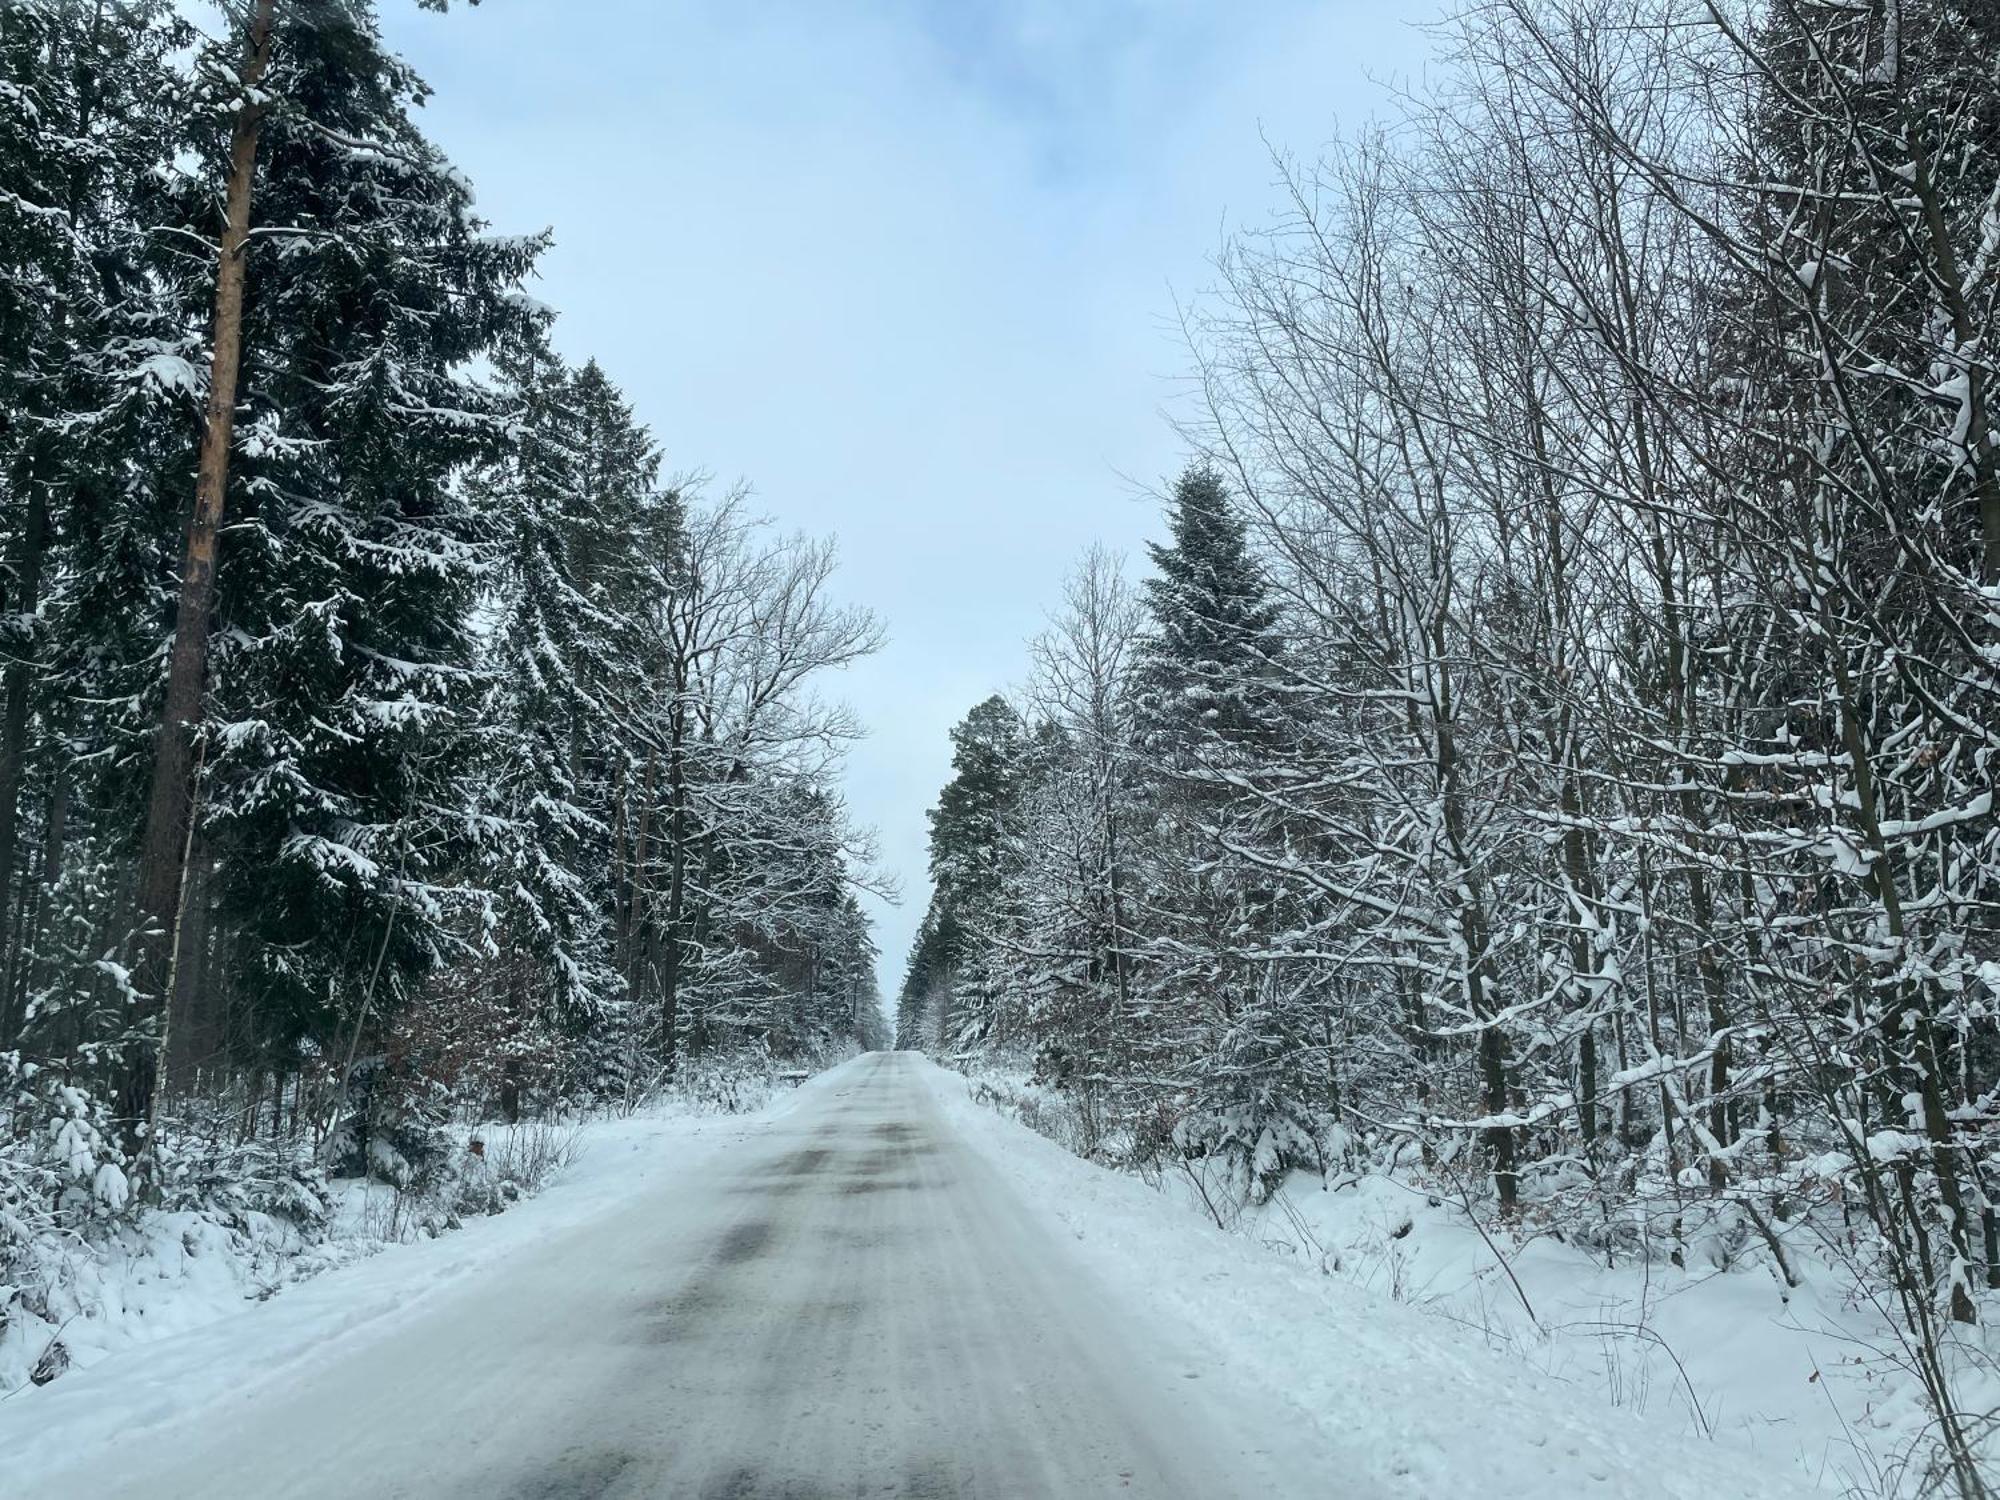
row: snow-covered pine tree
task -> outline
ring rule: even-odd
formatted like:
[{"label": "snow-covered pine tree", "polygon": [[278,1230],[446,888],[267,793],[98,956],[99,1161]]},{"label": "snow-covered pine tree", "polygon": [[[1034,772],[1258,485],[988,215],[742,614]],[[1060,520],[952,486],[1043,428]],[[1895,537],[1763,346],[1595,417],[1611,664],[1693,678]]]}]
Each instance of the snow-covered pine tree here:
[{"label": "snow-covered pine tree", "polygon": [[6,346],[0,357],[0,518],[7,530],[7,663],[0,695],[0,902],[7,960],[0,968],[0,1047],[22,1038],[44,1057],[59,1055],[88,1027],[80,1007],[124,1004],[112,971],[91,967],[123,937],[113,864],[130,845],[135,737],[146,731],[138,696],[151,678],[161,603],[170,585],[163,541],[175,522],[201,389],[194,346],[161,279],[171,179],[166,169],[185,121],[186,85],[175,67],[189,30],[165,2],[89,7],[58,3],[9,6],[0,18],[6,80],[0,285]]},{"label": "snow-covered pine tree", "polygon": [[1191,781],[1207,780],[1227,766],[1230,756],[1276,739],[1282,728],[1279,614],[1263,569],[1250,550],[1246,527],[1217,468],[1198,462],[1179,476],[1165,506],[1169,541],[1148,545],[1155,572],[1140,584],[1149,620],[1138,644],[1138,699],[1143,743],[1168,774]]},{"label": "snow-covered pine tree", "polygon": [[[531,317],[514,294],[541,241],[490,238],[472,212],[470,190],[413,123],[423,85],[383,47],[369,6],[279,7],[270,41],[255,247],[246,258],[240,371],[229,479],[229,523],[217,557],[209,720],[200,742],[198,836],[214,860],[214,920],[230,933],[229,1000],[242,1010],[241,1041],[260,1062],[286,1072],[309,1050],[350,1050],[365,1012],[388,1013],[455,947],[454,916],[474,894],[462,879],[483,829],[468,813],[480,767],[471,719],[479,701],[472,616],[488,557],[461,476],[507,441],[508,424],[495,396],[472,376],[472,364]],[[241,138],[212,133],[197,142],[216,167]]]},{"label": "snow-covered pine tree", "polygon": [[536,1057],[546,1069],[564,1062],[563,1046],[605,1019],[625,990],[613,951],[619,903],[614,887],[613,788],[626,779],[634,753],[634,686],[644,681],[642,600],[647,546],[673,522],[674,500],[658,490],[659,456],[613,385],[594,362],[571,372],[537,333],[496,360],[514,426],[510,452],[478,473],[470,490],[496,554],[485,612],[494,621],[482,661],[492,681],[480,721],[486,764],[481,812],[499,823],[486,853],[483,880],[498,904],[492,981],[512,1039],[500,1069],[502,1113],[518,1114],[523,1063]]},{"label": "snow-covered pine tree", "polygon": [[[6,521],[5,648],[8,664],[0,679],[0,942],[17,916],[13,899],[34,663],[39,652],[36,627],[49,534],[50,482],[61,373],[75,352],[61,309],[78,293],[87,262],[72,213],[83,163],[75,159],[76,137],[56,125],[62,101],[56,94],[67,42],[65,18],[54,5],[26,4],[0,14],[0,234],[0,446],[1,517]],[[16,1030],[14,986],[0,988],[0,1047],[12,1043]]]},{"label": "snow-covered pine tree", "polygon": [[1026,738],[1019,714],[1004,698],[994,696],[975,706],[951,732],[953,776],[928,815],[934,934],[941,950],[932,956],[924,979],[931,992],[929,1024],[940,1046],[955,1050],[991,1035],[1003,1005],[1000,939],[1006,933],[1005,876],[1018,821]]},{"label": "snow-covered pine tree", "polygon": [[1180,475],[1166,504],[1169,541],[1149,548],[1156,573],[1141,583],[1147,619],[1137,644],[1135,744],[1149,817],[1144,903],[1155,915],[1154,946],[1144,965],[1149,1003],[1189,1092],[1178,1136],[1182,1147],[1255,1163],[1258,1183],[1273,1181],[1291,1164],[1317,1157],[1291,1058],[1303,1028],[1273,1003],[1286,994],[1269,950],[1278,916],[1269,879],[1231,853],[1251,841],[1276,839],[1269,811],[1244,789],[1282,753],[1286,740],[1285,651],[1272,586],[1219,470],[1199,462]]},{"label": "snow-covered pine tree", "polygon": [[895,1039],[897,1048],[940,1052],[937,1023],[951,971],[951,954],[960,942],[953,913],[939,903],[934,889],[913,941],[897,996]]}]

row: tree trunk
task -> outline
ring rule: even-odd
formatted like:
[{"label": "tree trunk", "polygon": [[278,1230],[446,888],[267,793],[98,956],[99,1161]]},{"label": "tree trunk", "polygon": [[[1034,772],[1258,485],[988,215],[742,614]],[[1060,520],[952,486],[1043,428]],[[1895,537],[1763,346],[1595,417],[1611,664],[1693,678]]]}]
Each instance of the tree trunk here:
[{"label": "tree trunk", "polygon": [[519,1122],[521,1114],[522,1076],[520,1060],[516,1057],[510,1057],[504,1062],[499,1092],[499,1106],[504,1122],[511,1125]]},{"label": "tree trunk", "polygon": [[[27,752],[27,729],[35,675],[35,647],[31,638],[15,652],[4,674],[4,704],[0,704],[0,939],[10,939],[18,949],[20,909],[27,903],[10,901],[18,857],[20,798]],[[41,571],[48,526],[47,485],[30,481],[15,574],[15,597],[10,601],[12,614],[30,621],[39,605]]]},{"label": "tree trunk", "polygon": [[627,819],[629,812],[628,770],[621,755],[616,784],[611,795],[611,813],[610,890],[613,926],[613,958],[619,973],[623,975],[629,971],[630,959],[632,880],[627,845]]},{"label": "tree trunk", "polygon": [[46,922],[62,866],[69,804],[67,768],[60,765],[52,776],[46,795],[44,836],[38,878],[23,885],[33,893],[33,901],[23,900],[14,946],[15,958],[6,994],[0,994],[0,1047],[18,1044],[25,1029],[25,1008],[48,957],[35,941]]},{"label": "tree trunk", "polygon": [[689,663],[683,658],[674,665],[674,702],[669,716],[667,856],[669,869],[665,912],[658,939],[662,944],[660,970],[663,1067],[669,1076],[676,1068],[686,871],[686,746],[689,729],[687,703]]},{"label": "tree trunk", "polygon": [[201,1055],[197,1022],[204,1008],[202,956],[207,944],[211,899],[206,842],[197,830],[192,843],[190,865],[185,877],[186,891],[169,1007],[164,1048],[165,1085],[171,1097],[183,1096],[192,1089]]},{"label": "tree trunk", "polygon": [[232,127],[223,231],[217,273],[210,378],[192,514],[188,526],[164,705],[155,745],[152,782],[141,845],[137,913],[139,931],[130,1032],[124,1052],[117,1106],[125,1151],[136,1159],[144,1152],[160,1067],[154,1027],[168,998],[176,942],[193,796],[193,732],[201,719],[219,532],[223,518],[242,348],[245,265],[257,145],[267,107],[256,90],[269,64],[275,0],[255,0],[239,82],[243,94]]},{"label": "tree trunk", "polygon": [[643,1001],[645,972],[649,952],[652,923],[647,873],[652,851],[650,845],[657,758],[649,752],[642,779],[630,871],[629,901],[625,917],[625,960],[628,994],[635,1003]]}]

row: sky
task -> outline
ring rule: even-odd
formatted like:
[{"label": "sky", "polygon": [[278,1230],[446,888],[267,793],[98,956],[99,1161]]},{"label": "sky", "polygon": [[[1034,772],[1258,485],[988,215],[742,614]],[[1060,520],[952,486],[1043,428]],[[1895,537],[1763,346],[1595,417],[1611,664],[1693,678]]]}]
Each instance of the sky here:
[{"label": "sky", "polygon": [[556,344],[571,359],[597,358],[662,444],[670,470],[707,472],[717,493],[740,480],[776,525],[840,539],[839,595],[884,619],[886,649],[824,685],[871,728],[851,756],[846,788],[855,819],[878,830],[884,863],[904,886],[900,907],[874,902],[884,991],[893,994],[927,896],[925,813],[950,773],[947,731],[975,702],[1022,681],[1026,639],[1043,628],[1069,565],[1093,542],[1126,552],[1136,572],[1158,524],[1158,496],[1189,451],[1172,426],[1190,362],[1177,331],[1176,305],[1200,300],[1225,234],[1267,222],[1276,204],[1271,146],[1307,155],[1381,111],[1385,88],[1421,66],[1423,0],[491,0],[439,16],[384,0],[387,39],[435,89],[422,123],[476,187],[480,212],[501,232],[554,231],[534,295],[560,310]]}]

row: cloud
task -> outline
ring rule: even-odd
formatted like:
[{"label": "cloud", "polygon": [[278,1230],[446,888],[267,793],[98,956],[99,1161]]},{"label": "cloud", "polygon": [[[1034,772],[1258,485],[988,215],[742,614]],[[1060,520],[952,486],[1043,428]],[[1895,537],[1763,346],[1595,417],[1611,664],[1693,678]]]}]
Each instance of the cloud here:
[{"label": "cloud", "polygon": [[1186,363],[1167,325],[1173,293],[1198,291],[1225,221],[1260,220],[1273,200],[1261,133],[1307,151],[1374,100],[1363,66],[1407,67],[1416,39],[1379,8],[1356,3],[1224,5],[1185,0],[906,0],[656,4],[649,0],[492,0],[441,18],[392,4],[384,18],[391,40],[435,87],[426,127],[477,183],[482,211],[505,230],[556,227],[540,295],[564,311],[557,342],[572,356],[595,355],[626,390],[678,465],[753,482],[759,505],[785,525],[842,537],[842,592],[884,614],[892,644],[836,685],[875,729],[851,765],[850,799],[907,885],[905,908],[880,914],[885,987],[894,990],[925,897],[925,811],[949,770],[945,730],[975,702],[1023,672],[1022,638],[1039,629],[1069,560],[1095,539],[1135,552],[1155,519],[1128,482],[1157,483],[1179,466],[1182,449],[1160,413]]}]

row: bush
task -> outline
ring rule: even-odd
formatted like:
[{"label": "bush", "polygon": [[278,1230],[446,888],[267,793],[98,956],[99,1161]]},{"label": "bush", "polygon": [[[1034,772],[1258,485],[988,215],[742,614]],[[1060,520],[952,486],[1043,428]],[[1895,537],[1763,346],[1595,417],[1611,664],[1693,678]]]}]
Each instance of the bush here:
[{"label": "bush", "polygon": [[134,1206],[120,1154],[112,1142],[109,1111],[101,1098],[62,1070],[23,1060],[18,1053],[0,1053],[0,1392],[26,1381],[44,1383],[65,1371],[70,1357],[60,1338],[67,1289],[73,1281],[87,1234],[130,1217]]}]

